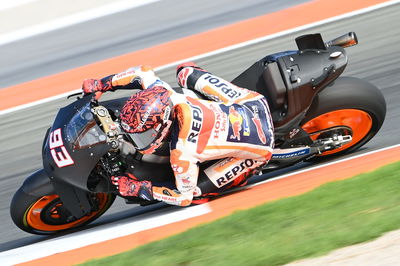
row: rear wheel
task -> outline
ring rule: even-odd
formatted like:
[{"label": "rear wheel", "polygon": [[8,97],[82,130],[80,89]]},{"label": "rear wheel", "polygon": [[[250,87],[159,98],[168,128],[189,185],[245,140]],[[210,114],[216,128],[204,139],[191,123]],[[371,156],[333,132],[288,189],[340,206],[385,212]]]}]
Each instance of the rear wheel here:
[{"label": "rear wheel", "polygon": [[329,138],[334,138],[339,135],[352,135],[351,142],[332,150],[326,151],[316,157],[317,159],[340,155],[354,150],[360,147],[366,143],[376,134],[383,124],[386,113],[386,104],[382,93],[373,85],[365,81],[355,78],[340,78],[331,86],[324,89],[316,98],[302,123],[302,127],[306,132],[310,134],[313,140]]},{"label": "rear wheel", "polygon": [[58,195],[54,194],[41,196],[32,196],[27,194],[21,189],[19,189],[14,196],[10,208],[12,218],[15,224],[21,229],[29,233],[38,234],[53,234],[65,230],[78,227],[89,223],[101,216],[111,205],[115,199],[115,195],[111,194],[103,193],[90,194],[93,204],[93,208],[91,212],[84,216],[78,219],[72,216],[68,210],[64,206]]}]

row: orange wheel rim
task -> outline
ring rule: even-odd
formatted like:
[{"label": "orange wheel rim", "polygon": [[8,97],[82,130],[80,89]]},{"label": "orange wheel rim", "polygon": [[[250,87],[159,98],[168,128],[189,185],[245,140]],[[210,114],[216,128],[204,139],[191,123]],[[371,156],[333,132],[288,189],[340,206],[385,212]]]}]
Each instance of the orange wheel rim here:
[{"label": "orange wheel rim", "polygon": [[[25,214],[25,221],[27,225],[37,230],[42,231],[46,231],[50,232],[53,231],[58,231],[68,229],[84,223],[103,211],[108,201],[107,193],[99,193],[95,195],[98,199],[99,205],[98,211],[94,211],[85,216],[73,221],[62,224],[58,224],[54,225],[46,223],[42,218],[42,211],[51,203],[59,197],[58,195],[52,195],[44,196],[39,199],[29,208]],[[61,217],[58,208],[63,204],[60,202],[48,210],[50,215],[53,219],[57,219]]]},{"label": "orange wheel rim", "polygon": [[[307,133],[311,134],[319,131],[324,130],[335,127],[344,126],[350,128],[352,131],[352,141],[346,144],[339,148],[332,150],[324,152],[320,155],[328,155],[340,152],[349,148],[355,145],[367,135],[370,131],[372,127],[372,119],[370,115],[364,111],[355,109],[344,109],[330,112],[321,115],[305,123],[302,127]],[[311,137],[315,141],[319,136],[319,134],[316,134]]]}]

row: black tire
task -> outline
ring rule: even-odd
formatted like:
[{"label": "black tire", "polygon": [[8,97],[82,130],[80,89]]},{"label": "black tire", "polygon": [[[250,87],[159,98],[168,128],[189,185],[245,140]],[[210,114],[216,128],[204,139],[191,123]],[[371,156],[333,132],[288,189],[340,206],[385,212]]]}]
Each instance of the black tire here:
[{"label": "black tire", "polygon": [[[28,194],[23,191],[23,187],[21,187],[15,194],[12,200],[10,208],[10,212],[13,222],[21,229],[29,233],[43,235],[48,235],[56,233],[85,225],[93,221],[102,215],[112,204],[115,199],[115,195],[104,193],[93,194],[98,200],[100,208],[79,219],[73,218],[67,210],[62,207],[62,203],[58,195],[53,194],[38,196],[33,196]],[[41,213],[37,215],[33,215],[33,208],[39,204],[42,204],[42,210],[38,206],[35,213]]]},{"label": "black tire", "polygon": [[341,155],[355,150],[367,143],[370,139],[374,137],[381,127],[384,121],[386,113],[386,103],[382,93],[377,87],[366,81],[357,78],[347,77],[342,77],[338,79],[331,85],[320,92],[314,100],[301,124],[303,126],[310,121],[322,115],[336,111],[352,109],[353,110],[359,110],[368,114],[371,119],[371,126],[367,133],[361,139],[350,145],[344,146],[344,150],[336,149],[339,151],[332,153],[322,154],[311,159],[318,160]]}]

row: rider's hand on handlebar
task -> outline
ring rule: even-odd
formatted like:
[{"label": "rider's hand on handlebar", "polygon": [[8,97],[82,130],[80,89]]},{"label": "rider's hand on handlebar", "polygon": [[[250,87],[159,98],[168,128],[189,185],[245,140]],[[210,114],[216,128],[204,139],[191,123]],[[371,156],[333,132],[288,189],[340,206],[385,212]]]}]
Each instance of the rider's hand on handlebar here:
[{"label": "rider's hand on handlebar", "polygon": [[94,93],[100,91],[103,86],[101,80],[99,79],[85,79],[83,82],[82,86],[82,90],[85,95],[87,94]]},{"label": "rider's hand on handlebar", "polygon": [[85,79],[83,82],[82,86],[82,90],[84,94],[97,93],[97,92],[102,93],[113,89],[112,83],[112,79],[114,75],[110,75],[100,79]]}]

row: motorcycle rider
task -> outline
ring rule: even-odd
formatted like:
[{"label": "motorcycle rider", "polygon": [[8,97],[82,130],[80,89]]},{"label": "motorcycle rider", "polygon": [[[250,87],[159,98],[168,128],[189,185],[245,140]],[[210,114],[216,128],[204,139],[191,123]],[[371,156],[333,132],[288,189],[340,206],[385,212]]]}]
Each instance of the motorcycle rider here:
[{"label": "motorcycle rider", "polygon": [[[137,150],[144,154],[152,154],[168,138],[170,142],[170,162],[174,173],[176,189],[156,186],[150,181],[140,181],[131,174],[112,177],[113,183],[118,186],[119,192],[122,196],[134,196],[149,200],[157,200],[180,206],[190,205],[194,197],[198,197],[203,194],[222,190],[245,183],[247,178],[259,167],[268,162],[272,155],[273,140],[273,125],[267,102],[263,95],[234,85],[208,72],[191,62],[177,66],[177,80],[180,87],[197,91],[210,100],[202,100],[178,93],[165,82],[158,78],[151,67],[143,65],[129,69],[121,73],[98,79],[85,79],[82,88],[84,93],[101,93],[111,90],[134,87],[139,83],[143,90],[131,96],[122,109],[120,119],[123,130],[129,134]],[[210,166],[199,173],[199,163],[212,160],[219,160]],[[199,174],[207,177],[205,182],[198,184]]]}]

